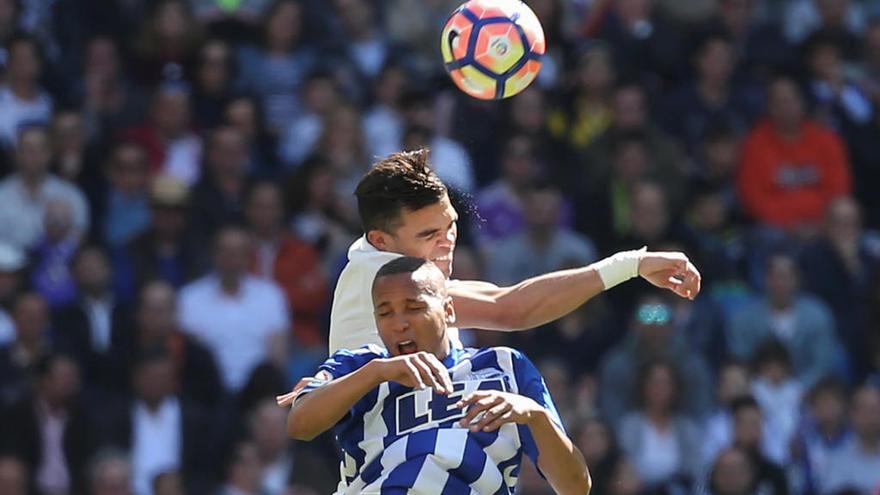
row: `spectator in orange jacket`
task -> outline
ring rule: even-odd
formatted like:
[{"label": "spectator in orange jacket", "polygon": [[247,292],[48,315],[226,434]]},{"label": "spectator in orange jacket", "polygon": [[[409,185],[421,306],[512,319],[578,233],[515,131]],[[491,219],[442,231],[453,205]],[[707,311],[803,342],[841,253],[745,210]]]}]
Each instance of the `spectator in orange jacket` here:
[{"label": "spectator in orange jacket", "polygon": [[321,326],[321,315],[327,306],[329,295],[328,283],[322,270],[317,252],[307,243],[285,231],[282,193],[279,187],[271,182],[257,182],[251,189],[246,202],[245,213],[248,225],[254,241],[254,258],[251,271],[260,276],[274,280],[283,290],[293,313],[295,334],[299,344],[306,347],[321,345],[325,339]]},{"label": "spectator in orange jacket", "polygon": [[849,194],[851,187],[850,169],[844,144],[834,132],[807,118],[805,114],[803,97],[796,83],[788,77],[780,77],[770,81],[768,89],[768,117],[756,124],[745,140],[737,179],[739,194],[746,211],[761,223],[799,233],[808,232],[818,227],[827,205],[836,197]]}]

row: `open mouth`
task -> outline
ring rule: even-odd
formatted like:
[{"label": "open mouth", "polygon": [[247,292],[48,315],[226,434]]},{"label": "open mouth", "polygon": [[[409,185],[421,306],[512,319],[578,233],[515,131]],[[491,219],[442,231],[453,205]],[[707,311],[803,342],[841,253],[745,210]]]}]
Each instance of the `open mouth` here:
[{"label": "open mouth", "polygon": [[400,342],[398,344],[398,350],[400,355],[415,354],[418,350],[416,344],[411,339],[406,341]]}]

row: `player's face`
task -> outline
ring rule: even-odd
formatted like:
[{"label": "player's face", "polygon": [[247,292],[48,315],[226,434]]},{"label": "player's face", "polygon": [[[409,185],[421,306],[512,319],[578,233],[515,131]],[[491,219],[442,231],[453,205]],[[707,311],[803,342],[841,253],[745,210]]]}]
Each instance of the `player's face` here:
[{"label": "player's face", "polygon": [[394,232],[383,235],[380,244],[373,243],[381,250],[399,253],[404,255],[423,258],[432,261],[448,278],[452,272],[453,254],[457,237],[457,222],[458,216],[447,195],[438,202],[417,210],[402,210],[400,217],[400,225]]},{"label": "player's face", "polygon": [[442,360],[449,352],[449,344],[446,334],[447,324],[455,321],[451,300],[445,293],[443,286],[444,280],[431,280],[431,272],[436,273],[435,277],[440,277],[436,270],[419,269],[415,272],[383,276],[376,280],[373,289],[374,314],[381,339],[392,356],[415,353],[423,351],[432,353]]}]

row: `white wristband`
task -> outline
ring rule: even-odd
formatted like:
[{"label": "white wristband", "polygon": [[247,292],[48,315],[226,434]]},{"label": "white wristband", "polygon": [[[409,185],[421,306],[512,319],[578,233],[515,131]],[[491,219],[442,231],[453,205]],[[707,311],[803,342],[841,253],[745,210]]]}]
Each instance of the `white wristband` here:
[{"label": "white wristband", "polygon": [[604,286],[605,291],[621,283],[639,275],[639,263],[643,254],[647,251],[647,246],[637,250],[619,252],[594,264]]}]

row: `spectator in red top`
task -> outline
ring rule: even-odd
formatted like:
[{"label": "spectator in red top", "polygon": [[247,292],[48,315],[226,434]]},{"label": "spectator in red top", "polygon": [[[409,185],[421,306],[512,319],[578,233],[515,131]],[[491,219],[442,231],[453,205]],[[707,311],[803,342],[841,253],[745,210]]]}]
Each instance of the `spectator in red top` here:
[{"label": "spectator in red top", "polygon": [[311,245],[295,237],[284,229],[284,212],[282,191],[274,182],[257,182],[250,190],[245,207],[245,216],[254,241],[254,257],[251,271],[257,275],[275,281],[283,289],[289,306],[293,310],[297,341],[304,347],[322,346],[326,337],[321,330],[321,315],[327,308],[329,292],[327,279],[322,270],[317,252]]},{"label": "spectator in red top", "polygon": [[828,204],[836,197],[849,194],[851,189],[850,170],[845,146],[836,134],[805,116],[803,95],[793,80],[784,76],[771,80],[768,89],[768,117],[759,122],[746,137],[737,178],[739,194],[746,211],[761,223],[802,234],[817,229]]}]

